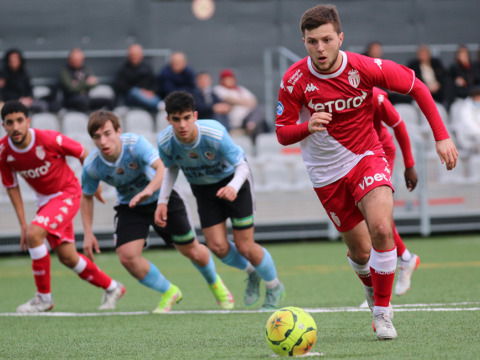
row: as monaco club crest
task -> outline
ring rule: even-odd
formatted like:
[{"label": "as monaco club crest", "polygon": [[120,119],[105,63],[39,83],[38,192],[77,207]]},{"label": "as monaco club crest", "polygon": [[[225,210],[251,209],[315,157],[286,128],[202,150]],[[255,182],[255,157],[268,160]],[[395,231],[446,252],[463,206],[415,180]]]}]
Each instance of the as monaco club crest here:
[{"label": "as monaco club crest", "polygon": [[40,160],[44,160],[46,153],[45,155],[45,151],[43,147],[44,146],[37,146],[35,149],[35,153],[36,155]]},{"label": "as monaco club crest", "polygon": [[357,88],[360,83],[360,77],[357,70],[352,70],[348,72],[348,80],[351,85],[356,88]]}]

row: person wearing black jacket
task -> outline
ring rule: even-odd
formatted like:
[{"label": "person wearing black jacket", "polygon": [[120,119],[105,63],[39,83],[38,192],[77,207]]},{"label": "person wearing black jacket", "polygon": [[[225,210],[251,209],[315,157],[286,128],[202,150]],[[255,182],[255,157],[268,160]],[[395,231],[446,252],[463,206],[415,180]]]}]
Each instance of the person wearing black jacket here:
[{"label": "person wearing black jacket", "polygon": [[161,101],[160,97],[155,93],[156,81],[153,69],[144,59],[143,50],[142,46],[138,44],[131,44],[128,50],[127,59],[117,72],[114,85],[115,90],[118,102],[131,107],[140,107],[150,111],[156,111],[160,108]]},{"label": "person wearing black jacket", "polygon": [[48,111],[48,103],[42,100],[36,101],[33,97],[32,87],[29,75],[25,67],[25,62],[22,53],[19,49],[13,48],[6,51],[3,60],[3,68],[0,74],[0,100],[5,102],[11,100],[17,100],[19,101],[28,108],[34,111]]}]

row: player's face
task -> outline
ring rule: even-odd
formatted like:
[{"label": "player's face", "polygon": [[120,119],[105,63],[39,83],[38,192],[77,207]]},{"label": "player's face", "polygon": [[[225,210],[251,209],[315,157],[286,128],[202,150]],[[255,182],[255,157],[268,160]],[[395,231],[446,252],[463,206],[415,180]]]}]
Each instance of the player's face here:
[{"label": "player's face", "polygon": [[122,146],[120,137],[121,133],[121,129],[115,130],[111,121],[107,121],[104,126],[100,127],[93,135],[92,138],[96,146],[101,152],[102,156],[108,161],[114,162],[120,155]]},{"label": "player's face", "polygon": [[30,123],[30,118],[26,117],[24,113],[20,112],[6,114],[3,124],[5,130],[7,134],[15,146],[19,148],[25,148],[29,145],[31,140],[31,136],[29,131]]},{"label": "player's face", "polygon": [[329,73],[333,72],[339,68],[343,58],[338,54],[343,41],[343,33],[337,34],[332,24],[328,23],[311,30],[305,30],[303,41],[314,66],[315,70],[321,73]]},{"label": "player's face", "polygon": [[182,113],[169,114],[167,118],[169,122],[172,126],[177,139],[184,143],[190,143],[194,142],[197,137],[198,132],[195,123],[199,114],[195,111],[188,110]]}]

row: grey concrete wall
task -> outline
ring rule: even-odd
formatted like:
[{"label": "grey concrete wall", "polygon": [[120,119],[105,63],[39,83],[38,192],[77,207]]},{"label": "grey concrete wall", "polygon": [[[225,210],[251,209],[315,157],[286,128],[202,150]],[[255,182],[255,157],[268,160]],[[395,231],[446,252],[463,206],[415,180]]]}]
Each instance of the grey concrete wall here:
[{"label": "grey concrete wall", "polygon": [[[184,51],[196,70],[209,70],[214,76],[224,67],[230,67],[237,71],[241,83],[250,88],[262,99],[263,93],[263,78],[262,55],[265,48],[273,46],[285,46],[301,56],[305,54],[298,27],[299,19],[305,10],[320,2],[311,0],[216,0],[216,12],[209,21],[200,21],[192,15],[190,0],[26,0],[14,1],[0,0],[0,52],[15,46],[27,51],[67,50],[77,45],[87,50],[112,49],[125,49],[133,41],[142,43],[146,48],[167,48]],[[480,13],[480,0],[342,0],[333,2],[339,10],[345,35],[344,48],[363,46],[371,40],[378,40],[387,45],[479,43],[478,20]],[[29,64],[32,75],[37,77],[54,76],[63,61],[41,60]],[[98,75],[111,75],[121,62],[118,58],[104,61],[90,61],[90,65]],[[403,62],[406,56],[397,55],[396,61]],[[452,59],[446,58],[447,63]]]}]

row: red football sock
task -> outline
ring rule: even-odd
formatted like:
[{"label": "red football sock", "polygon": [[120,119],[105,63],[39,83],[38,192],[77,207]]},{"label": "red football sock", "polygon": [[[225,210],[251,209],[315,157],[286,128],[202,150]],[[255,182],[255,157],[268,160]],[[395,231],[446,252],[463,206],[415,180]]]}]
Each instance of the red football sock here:
[{"label": "red football sock", "polygon": [[89,259],[83,255],[79,253],[80,259],[78,265],[74,269],[80,277],[81,278],[100,288],[107,289],[112,281],[112,279],[101,270],[97,267],[98,266]]},{"label": "red football sock", "polygon": [[396,247],[391,250],[383,251],[378,251],[372,248],[370,262],[372,282],[374,291],[374,305],[377,306],[388,307],[390,302],[395,273],[397,256]]},{"label": "red football sock", "polygon": [[39,259],[32,259],[32,266],[34,278],[38,293],[47,294],[51,293],[51,281],[50,270],[51,264],[50,255],[47,251],[46,255]]},{"label": "red football sock", "polygon": [[404,243],[397,230],[396,229],[395,225],[394,223],[393,228],[394,241],[397,248],[397,257],[401,257],[405,251],[406,249],[406,247]]}]

